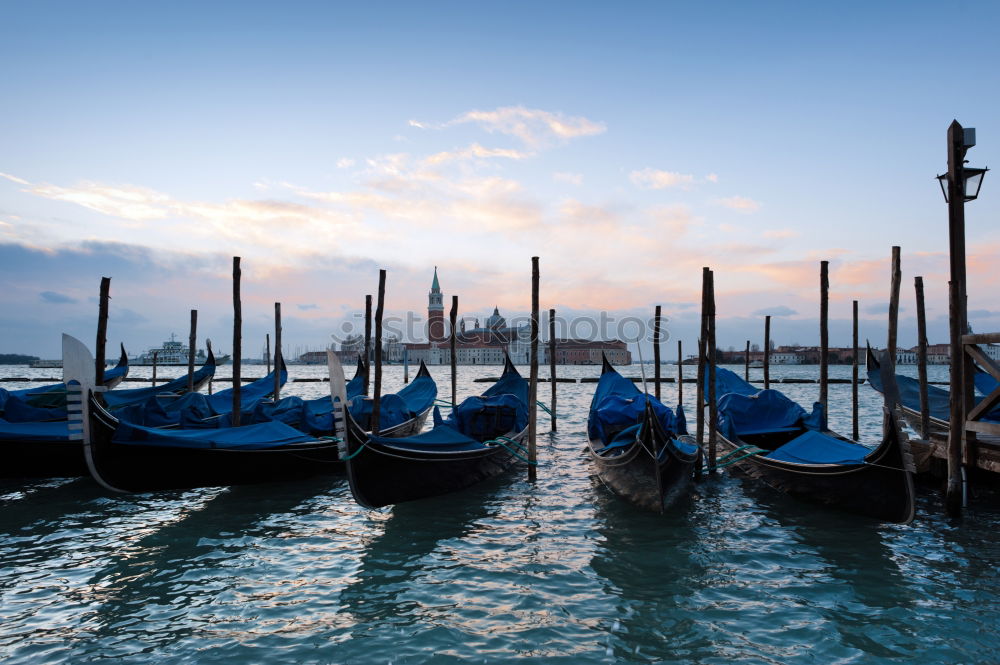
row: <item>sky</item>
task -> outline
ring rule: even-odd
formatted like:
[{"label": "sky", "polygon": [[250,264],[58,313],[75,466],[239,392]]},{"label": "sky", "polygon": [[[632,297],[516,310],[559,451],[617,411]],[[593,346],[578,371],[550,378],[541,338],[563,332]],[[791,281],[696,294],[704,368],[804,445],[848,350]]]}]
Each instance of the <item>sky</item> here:
[{"label": "sky", "polygon": [[[108,341],[137,353],[176,334],[186,339],[190,309],[199,310],[199,333],[224,352],[232,347],[232,256],[241,256],[245,356],[258,355],[280,301],[286,350],[320,349],[352,328],[385,268],[387,315],[423,317],[435,265],[447,300],[457,294],[462,316],[485,318],[496,305],[510,319],[528,314],[532,256],[541,257],[541,307],[572,320],[645,321],[662,304],[669,338],[695,348],[703,266],[714,270],[720,347],[763,342],[763,315],[770,314],[777,344],[819,344],[819,261],[830,261],[831,345],[850,344],[852,300],[859,300],[862,337],[884,345],[892,245],[902,246],[901,345],[916,344],[913,276],[924,276],[930,342],[947,341],[948,212],[934,176],[946,170],[946,129],[954,118],[978,131],[969,164],[989,167],[1000,153],[999,4],[735,2],[357,3],[117,3],[9,3],[0,26],[0,270],[0,352],[58,357],[61,331],[94,340],[100,278],[112,277]],[[976,331],[1000,330],[998,287],[1000,183],[987,173],[980,199],[966,206],[970,321]]]}]

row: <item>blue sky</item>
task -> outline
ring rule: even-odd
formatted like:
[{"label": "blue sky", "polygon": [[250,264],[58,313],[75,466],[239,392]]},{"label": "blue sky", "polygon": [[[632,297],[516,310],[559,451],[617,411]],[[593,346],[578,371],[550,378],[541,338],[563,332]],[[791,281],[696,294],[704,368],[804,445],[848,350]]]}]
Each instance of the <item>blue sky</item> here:
[{"label": "blue sky", "polygon": [[[902,343],[913,343],[912,276],[926,277],[932,342],[946,336],[947,212],[933,176],[945,169],[945,130],[953,118],[978,129],[980,145],[968,154],[973,165],[991,165],[1000,145],[993,123],[998,106],[997,3],[649,3],[357,4],[41,3],[10,5],[0,26],[0,60],[5,102],[0,120],[0,235],[5,312],[0,318],[1,350],[55,356],[62,330],[90,339],[97,310],[91,300],[103,274],[113,277],[112,340],[140,350],[186,328],[188,309],[200,309],[204,332],[229,349],[229,262],[235,253],[244,257],[247,339],[263,338],[276,299],[283,303],[288,344],[319,348],[375,287],[378,267],[389,269],[389,310],[423,309],[433,266],[440,266],[444,291],[459,294],[464,314],[526,311],[531,255],[542,257],[542,305],[571,314],[639,315],[664,302],[672,335],[693,344],[701,265],[714,267],[723,347],[761,336],[761,312],[785,312],[773,326],[779,342],[817,343],[818,261],[831,260],[833,344],[846,344],[851,299],[861,300],[864,336],[883,337],[890,245],[902,244],[904,273]],[[1000,309],[995,302],[998,198],[989,174],[980,200],[967,206],[972,321],[977,330],[999,329]]]}]

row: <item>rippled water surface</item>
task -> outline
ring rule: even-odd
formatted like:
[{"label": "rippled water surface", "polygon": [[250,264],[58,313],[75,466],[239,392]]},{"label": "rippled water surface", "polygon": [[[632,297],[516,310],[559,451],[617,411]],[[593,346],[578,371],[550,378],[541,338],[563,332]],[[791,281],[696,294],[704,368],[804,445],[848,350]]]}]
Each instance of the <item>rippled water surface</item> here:
[{"label": "rippled water surface", "polygon": [[[924,489],[911,526],[882,525],[806,505],[727,474],[702,483],[680,511],[663,516],[639,513],[598,485],[583,452],[586,411],[595,384],[559,384],[559,432],[549,435],[547,417],[540,412],[538,483],[530,484],[521,470],[462,493],[372,512],[354,504],[342,474],[304,482],[126,496],[108,494],[88,479],[0,483],[0,659],[5,663],[155,662],[160,663],[424,663],[479,662],[656,663],[994,663],[1000,661],[999,504],[993,494],[978,498],[961,524],[946,520],[938,494]],[[867,385],[861,387],[863,436],[872,444],[880,429],[880,400]],[[831,426],[850,433],[850,385],[831,385]],[[461,367],[459,398],[485,388],[472,379],[498,373],[499,368]],[[779,386],[807,407],[816,397],[816,384]],[[327,388],[323,383],[289,383],[284,393],[318,397]],[[816,367],[778,368],[775,376],[817,376]],[[597,376],[599,367],[559,368],[563,376]],[[387,390],[401,387],[402,369],[386,368]],[[449,391],[447,368],[433,368],[443,398]],[[321,368],[292,367],[292,378],[323,376]],[[29,369],[5,367],[2,376],[26,375]],[[831,377],[848,377],[850,367],[832,367]],[[675,401],[676,386],[666,385],[665,402]],[[548,403],[550,384],[540,384],[539,397]],[[944,380],[943,368],[932,367],[932,379]],[[695,386],[687,384],[684,397],[690,406]],[[58,376],[58,370],[30,370],[44,376]]]}]

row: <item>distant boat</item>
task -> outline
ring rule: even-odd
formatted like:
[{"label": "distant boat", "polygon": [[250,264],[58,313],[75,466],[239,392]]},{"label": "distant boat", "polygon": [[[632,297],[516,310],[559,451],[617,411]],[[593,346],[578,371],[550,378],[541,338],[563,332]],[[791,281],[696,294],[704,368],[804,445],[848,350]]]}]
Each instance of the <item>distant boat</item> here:
[{"label": "distant boat", "polygon": [[[172,333],[170,339],[164,342],[161,347],[150,349],[144,353],[131,359],[131,365],[136,366],[150,366],[154,364],[154,352],[156,356],[156,366],[187,366],[189,361],[189,348],[182,342],[175,339],[176,335]],[[206,354],[204,350],[198,350],[195,356],[195,364],[203,364],[206,360]],[[215,364],[220,365],[230,360],[230,355],[217,355]]]}]

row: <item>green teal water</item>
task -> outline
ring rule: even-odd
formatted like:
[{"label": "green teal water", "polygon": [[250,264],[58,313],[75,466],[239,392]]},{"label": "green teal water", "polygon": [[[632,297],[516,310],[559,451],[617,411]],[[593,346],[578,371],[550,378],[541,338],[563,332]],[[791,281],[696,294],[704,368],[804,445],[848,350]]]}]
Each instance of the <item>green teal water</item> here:
[{"label": "green teal water", "polygon": [[[520,470],[462,493],[371,512],[354,504],[343,476],[332,475],[305,482],[137,495],[111,495],[85,479],[0,484],[0,661],[7,663],[567,663],[999,663],[1000,617],[1000,506],[995,495],[976,496],[963,522],[947,521],[936,492],[922,491],[916,521],[910,526],[883,525],[807,505],[726,473],[700,484],[682,509],[664,516],[639,513],[596,482],[583,451],[586,413],[594,384],[559,384],[559,432],[552,436],[541,413],[540,466],[533,485]],[[831,425],[850,433],[850,386],[831,385]],[[863,434],[872,443],[880,428],[880,399],[866,386],[861,386]],[[460,397],[483,389],[471,379],[495,373],[498,368],[460,367]],[[817,397],[815,384],[788,384],[780,388],[807,406]],[[320,395],[325,384],[290,383],[285,394]],[[777,376],[815,376],[816,367],[775,368]],[[598,367],[559,368],[566,376],[596,376]],[[401,368],[386,368],[388,391],[401,385]],[[448,391],[447,368],[434,368],[443,398]],[[293,367],[292,376],[322,376],[322,369]],[[833,367],[832,376],[849,376],[849,367]],[[665,401],[674,401],[675,386],[665,386]],[[549,385],[541,383],[539,397],[548,403]],[[691,405],[695,386],[685,385],[686,402]]]}]

